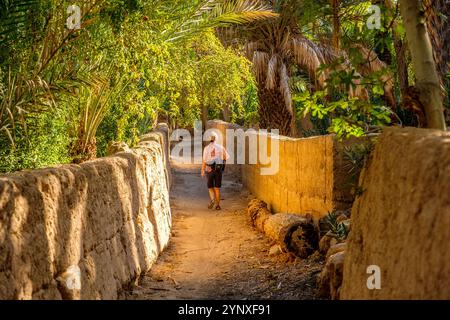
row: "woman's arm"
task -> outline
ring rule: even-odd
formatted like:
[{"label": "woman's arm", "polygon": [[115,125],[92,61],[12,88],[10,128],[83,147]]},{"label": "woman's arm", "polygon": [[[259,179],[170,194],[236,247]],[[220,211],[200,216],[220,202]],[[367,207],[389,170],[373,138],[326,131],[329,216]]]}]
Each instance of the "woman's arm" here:
[{"label": "woman's arm", "polygon": [[201,172],[201,176],[203,177],[205,176],[205,172],[206,164],[204,160],[202,162]]}]

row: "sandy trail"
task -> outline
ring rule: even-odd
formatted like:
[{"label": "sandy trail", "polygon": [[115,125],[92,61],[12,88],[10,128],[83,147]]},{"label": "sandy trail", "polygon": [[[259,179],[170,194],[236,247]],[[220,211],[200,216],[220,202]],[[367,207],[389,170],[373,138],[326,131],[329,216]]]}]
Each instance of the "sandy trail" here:
[{"label": "sandy trail", "polygon": [[173,187],[171,193],[171,202],[173,218],[173,230],[171,242],[152,269],[131,292],[126,295],[128,299],[314,299],[315,277],[320,270],[320,262],[295,259],[286,253],[270,258],[268,252],[271,246],[268,240],[251,226],[250,221],[246,213],[246,207],[250,197],[237,180],[230,176],[225,175],[223,184],[221,211],[207,209],[209,200],[205,180],[200,177],[200,167],[196,165],[174,165]]}]

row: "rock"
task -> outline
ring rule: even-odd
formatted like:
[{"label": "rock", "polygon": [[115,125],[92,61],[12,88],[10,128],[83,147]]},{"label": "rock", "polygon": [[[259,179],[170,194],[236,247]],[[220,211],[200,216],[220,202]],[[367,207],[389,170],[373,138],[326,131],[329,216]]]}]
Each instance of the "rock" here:
[{"label": "rock", "polygon": [[351,219],[347,219],[340,222],[343,223],[350,232],[351,228]]},{"label": "rock", "polygon": [[326,255],[326,254],[330,248],[331,247],[339,243],[339,242],[333,235],[331,231],[328,231],[326,235],[322,237],[322,238],[319,243],[319,252],[324,255]]},{"label": "rock", "polygon": [[326,259],[327,259],[331,256],[335,254],[346,250],[347,246],[347,244],[346,242],[342,242],[334,245],[330,247],[326,255]]},{"label": "rock", "polygon": [[80,299],[81,287],[81,271],[78,265],[72,265],[65,271],[57,277],[58,287],[60,292],[63,299],[68,300],[76,300]]},{"label": "rock", "polygon": [[283,252],[280,246],[281,245],[275,245],[271,247],[269,251],[269,256],[275,256],[281,254]]},{"label": "rock", "polygon": [[340,223],[346,220],[348,220],[348,219],[347,215],[343,214],[339,214],[341,215],[338,215],[336,219],[337,223]]},{"label": "rock", "polygon": [[118,142],[112,141],[108,143],[107,150],[107,156],[110,156],[120,152],[130,152],[131,150],[128,145],[124,142]]},{"label": "rock", "polygon": [[324,268],[318,278],[318,295],[322,298],[337,300],[340,298],[340,289],[342,284],[344,263],[345,251],[341,251],[332,255],[327,259],[326,264]]}]

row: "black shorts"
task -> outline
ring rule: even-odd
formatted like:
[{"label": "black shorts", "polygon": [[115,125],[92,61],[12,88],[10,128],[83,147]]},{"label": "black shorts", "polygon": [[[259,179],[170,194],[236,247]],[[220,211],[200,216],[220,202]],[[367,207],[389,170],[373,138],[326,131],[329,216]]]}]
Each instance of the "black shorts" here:
[{"label": "black shorts", "polygon": [[218,168],[216,168],[212,171],[208,173],[207,174],[207,185],[209,189],[214,188],[221,188],[222,184],[222,168],[221,170],[219,166]]}]

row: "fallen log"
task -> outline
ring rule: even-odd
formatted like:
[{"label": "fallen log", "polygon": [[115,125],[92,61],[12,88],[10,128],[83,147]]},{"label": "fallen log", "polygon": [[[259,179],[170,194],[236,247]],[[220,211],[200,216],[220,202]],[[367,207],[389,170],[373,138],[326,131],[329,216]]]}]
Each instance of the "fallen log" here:
[{"label": "fallen log", "polygon": [[262,231],[264,231],[264,225],[265,221],[273,214],[268,209],[266,203],[262,201],[257,199],[252,199],[254,200],[251,200],[248,206],[248,212],[252,221],[253,225],[258,229]]},{"label": "fallen log", "polygon": [[262,201],[258,200],[253,200],[249,203],[248,210],[249,214],[254,226],[259,230],[265,233],[271,240],[280,245],[283,251],[292,253],[301,258],[307,258],[317,250],[319,241],[317,228],[309,217],[304,217],[299,215],[283,213],[272,214],[268,209],[266,204]]}]

